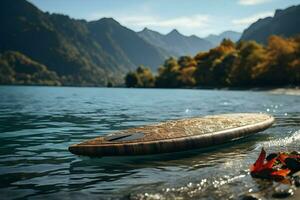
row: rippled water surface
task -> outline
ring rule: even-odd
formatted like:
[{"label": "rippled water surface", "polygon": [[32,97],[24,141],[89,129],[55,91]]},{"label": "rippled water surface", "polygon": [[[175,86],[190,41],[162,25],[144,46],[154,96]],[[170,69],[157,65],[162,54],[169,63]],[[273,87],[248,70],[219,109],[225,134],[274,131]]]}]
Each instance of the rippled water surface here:
[{"label": "rippled water surface", "polygon": [[[292,150],[300,150],[300,96],[277,95],[264,92],[202,90],[127,89],[48,87],[24,87],[0,86],[0,191],[2,199],[16,199],[20,198],[35,199],[59,199],[63,198],[84,199],[174,199],[236,199],[250,191],[260,191],[265,184],[251,178],[248,172],[249,165],[255,160],[263,145],[267,151]],[[71,154],[68,150],[69,145],[117,130],[168,120],[229,112],[267,112],[276,116],[276,123],[270,129],[243,140],[209,149],[150,156],[107,158],[97,158],[79,157]]]}]

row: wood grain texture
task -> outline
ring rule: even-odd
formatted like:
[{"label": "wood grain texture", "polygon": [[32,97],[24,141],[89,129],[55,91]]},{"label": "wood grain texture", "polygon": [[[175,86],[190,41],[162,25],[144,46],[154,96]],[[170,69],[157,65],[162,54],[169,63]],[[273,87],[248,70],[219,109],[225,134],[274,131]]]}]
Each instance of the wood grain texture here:
[{"label": "wood grain texture", "polygon": [[[238,139],[263,130],[271,126],[274,121],[273,117],[269,115],[256,113],[238,113],[234,114],[225,114],[169,121],[120,131],[104,136],[93,139],[77,144],[70,146],[69,149],[72,153],[79,155],[96,156],[109,156],[132,155],[138,155],[173,152],[206,147],[224,143],[233,140]],[[139,136],[135,139],[130,139],[126,140],[126,138],[134,138],[135,134]]]}]

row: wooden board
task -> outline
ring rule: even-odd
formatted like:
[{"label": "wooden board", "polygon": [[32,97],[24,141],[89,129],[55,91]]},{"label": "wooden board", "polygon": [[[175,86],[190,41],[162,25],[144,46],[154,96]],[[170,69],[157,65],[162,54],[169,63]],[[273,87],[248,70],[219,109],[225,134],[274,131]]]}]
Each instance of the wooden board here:
[{"label": "wooden board", "polygon": [[236,113],[234,114],[228,114],[214,115],[202,117],[168,121],[156,124],[133,128],[116,132],[111,134],[86,141],[69,147],[69,151],[74,154],[81,155],[102,157],[103,156],[139,155],[173,152],[188,150],[198,148],[208,147],[245,137],[254,133],[264,130],[272,125],[274,121],[273,117],[267,114],[251,113]]}]

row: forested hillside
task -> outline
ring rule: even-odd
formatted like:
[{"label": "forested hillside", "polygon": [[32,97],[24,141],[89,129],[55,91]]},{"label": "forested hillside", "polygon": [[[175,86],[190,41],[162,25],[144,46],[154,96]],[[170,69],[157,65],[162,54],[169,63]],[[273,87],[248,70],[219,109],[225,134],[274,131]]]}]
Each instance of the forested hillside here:
[{"label": "forested hillside", "polygon": [[2,28],[0,30],[0,52],[11,51],[17,51],[42,64],[50,71],[56,72],[59,77],[67,77],[68,84],[85,85],[104,85],[109,82],[114,82],[118,83],[122,82],[124,73],[136,68],[139,64],[145,64],[155,70],[161,64],[166,57],[164,52],[140,38],[135,32],[121,25],[111,18],[104,18],[98,21],[88,22],[84,20],[76,20],[64,15],[58,14],[51,14],[43,12],[30,3],[24,0],[4,0],[0,2],[0,24]]}]

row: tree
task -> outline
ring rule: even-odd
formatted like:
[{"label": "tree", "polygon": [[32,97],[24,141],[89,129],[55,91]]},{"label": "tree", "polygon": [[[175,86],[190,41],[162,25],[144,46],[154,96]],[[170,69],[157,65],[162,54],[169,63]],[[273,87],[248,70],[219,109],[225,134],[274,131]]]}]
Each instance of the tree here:
[{"label": "tree", "polygon": [[125,83],[127,87],[137,87],[138,85],[138,77],[136,73],[134,72],[130,72],[126,75],[125,79]]},{"label": "tree", "polygon": [[297,47],[297,43],[292,39],[286,39],[279,36],[270,36],[268,41],[268,45],[267,45],[265,54],[266,58],[264,62],[260,63],[256,69],[259,68],[259,73],[254,73],[255,77],[260,85],[271,85],[273,86],[286,85],[295,81],[294,74],[297,74],[297,67],[293,69],[293,66],[298,66],[292,64],[299,58],[296,54]]},{"label": "tree", "polygon": [[[155,79],[155,87],[174,88],[183,87],[206,86],[216,87],[233,86],[241,87],[285,85],[289,84],[300,85],[300,36],[289,38],[283,38],[279,36],[271,36],[266,47],[254,41],[243,41],[236,44],[225,38],[220,45],[206,52],[200,52],[194,57],[186,56],[182,56],[177,59],[172,57],[167,59],[164,63],[158,70],[158,74]],[[133,74],[129,74],[134,81],[133,87],[152,87],[154,79],[150,70],[141,65]]]},{"label": "tree", "polygon": [[139,66],[136,70],[135,72],[130,72],[126,75],[125,80],[126,86],[129,87],[139,87],[143,88],[154,87],[155,79],[150,69],[146,67],[142,66]]},{"label": "tree", "polygon": [[158,76],[156,77],[156,81],[155,85],[156,87],[169,88],[176,88],[181,86],[180,81],[180,67],[178,64],[176,59],[172,57],[168,59],[167,59],[162,67],[159,68],[158,72]]},{"label": "tree", "polygon": [[241,42],[237,47],[238,56],[236,58],[235,62],[229,75],[229,78],[231,85],[236,86],[250,86],[255,84],[255,80],[262,69],[262,68],[261,64],[267,59],[266,56],[266,49],[261,45],[254,41],[248,41],[246,42]]},{"label": "tree", "polygon": [[150,69],[146,67],[142,66],[139,66],[136,71],[138,78],[138,87],[148,88],[149,87],[154,87],[155,79]]}]

